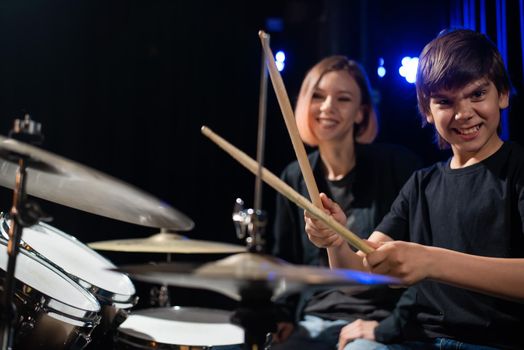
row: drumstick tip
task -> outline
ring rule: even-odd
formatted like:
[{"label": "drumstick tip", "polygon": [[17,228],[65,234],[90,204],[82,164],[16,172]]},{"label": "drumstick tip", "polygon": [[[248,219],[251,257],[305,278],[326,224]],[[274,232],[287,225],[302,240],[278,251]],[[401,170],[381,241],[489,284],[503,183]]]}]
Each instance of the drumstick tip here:
[{"label": "drumstick tip", "polygon": [[206,134],[209,130],[209,128],[205,125],[204,124],[201,128],[201,133]]},{"label": "drumstick tip", "polygon": [[263,31],[264,30],[259,30],[258,34],[261,39],[266,39],[268,38],[268,34]]}]

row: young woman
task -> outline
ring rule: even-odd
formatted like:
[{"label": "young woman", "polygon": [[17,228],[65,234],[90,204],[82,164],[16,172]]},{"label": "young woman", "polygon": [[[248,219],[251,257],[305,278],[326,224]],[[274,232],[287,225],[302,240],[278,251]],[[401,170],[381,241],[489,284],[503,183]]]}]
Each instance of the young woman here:
[{"label": "young woman", "polygon": [[[413,171],[422,164],[414,154],[399,146],[372,144],[378,132],[378,124],[367,75],[358,63],[343,56],[332,56],[323,59],[310,69],[303,80],[295,111],[297,126],[303,141],[316,149],[308,155],[319,190],[327,194],[339,204],[346,216],[346,226],[362,238],[367,238],[390,208],[400,189]],[[310,295],[302,295],[300,302],[296,303],[288,323],[282,323],[274,341],[279,343],[274,349],[334,349],[338,341],[341,326],[360,319],[363,333],[370,329],[366,338],[374,340],[376,323],[389,315],[401,292],[384,286],[371,288],[364,287],[357,290],[326,290]],[[305,232],[304,211],[282,196],[277,194],[272,253],[290,263],[328,266],[326,251],[318,248],[309,241]],[[298,164],[295,160],[282,172],[281,179],[308,198],[307,190]],[[298,320],[300,326],[292,332],[292,321]],[[289,299],[281,302],[286,305],[293,304]],[[387,326],[378,333],[388,331]]]}]

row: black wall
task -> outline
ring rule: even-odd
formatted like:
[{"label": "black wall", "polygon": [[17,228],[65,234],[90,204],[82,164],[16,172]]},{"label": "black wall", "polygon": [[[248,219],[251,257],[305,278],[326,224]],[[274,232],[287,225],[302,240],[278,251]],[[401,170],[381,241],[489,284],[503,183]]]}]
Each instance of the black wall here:
[{"label": "black wall", "polygon": [[[265,28],[266,17],[277,17],[283,19],[284,31],[271,33],[271,45],[274,50],[285,49],[288,55],[286,69],[282,75],[293,104],[305,70],[325,55],[342,53],[361,61],[367,69],[376,92],[381,119],[380,141],[403,144],[417,152],[429,163],[447,156],[437,151],[432,142],[432,130],[421,130],[417,112],[414,87],[401,82],[393,68],[403,52],[416,57],[424,45],[449,23],[449,4],[441,1],[349,1],[335,0],[313,1],[297,0],[254,2],[244,1],[175,1],[171,0],[53,1],[0,2],[0,134],[7,135],[14,119],[26,112],[42,124],[46,140],[43,148],[101,171],[134,185],[166,201],[196,221],[195,229],[186,233],[190,238],[238,243],[231,219],[235,197],[243,197],[249,207],[253,204],[254,177],[200,133],[200,126],[206,125],[250,155],[255,156],[261,49],[257,31]],[[120,222],[40,200],[43,208],[54,217],[53,225],[85,242],[110,239],[145,237],[160,230]],[[295,157],[271,85],[268,97],[266,167],[277,174]],[[387,76],[380,81],[375,74],[378,57],[383,57],[391,67]],[[265,186],[263,205],[272,219],[274,191]],[[10,209],[11,191],[0,188],[3,211]],[[118,262],[136,262],[137,254],[117,256]],[[146,258],[161,260],[163,255]]]}]

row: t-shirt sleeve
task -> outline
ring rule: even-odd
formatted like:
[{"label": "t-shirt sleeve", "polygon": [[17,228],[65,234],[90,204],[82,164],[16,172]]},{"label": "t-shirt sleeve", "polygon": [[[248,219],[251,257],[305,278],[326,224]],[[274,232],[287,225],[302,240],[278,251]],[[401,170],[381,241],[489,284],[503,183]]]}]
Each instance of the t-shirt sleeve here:
[{"label": "t-shirt sleeve", "polygon": [[396,240],[409,240],[409,234],[410,200],[414,198],[414,194],[416,187],[416,172],[407,181],[402,188],[399,194],[394,201],[389,212],[382,220],[377,227],[376,230],[381,232]]}]

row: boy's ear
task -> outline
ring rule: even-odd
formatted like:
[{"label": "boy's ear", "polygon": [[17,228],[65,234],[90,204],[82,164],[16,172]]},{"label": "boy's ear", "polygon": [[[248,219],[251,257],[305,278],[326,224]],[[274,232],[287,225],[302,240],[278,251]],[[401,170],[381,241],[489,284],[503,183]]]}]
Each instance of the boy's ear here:
[{"label": "boy's ear", "polygon": [[434,121],[433,117],[431,113],[427,113],[429,114],[426,114],[425,118],[426,118],[427,123],[432,124],[434,123]]},{"label": "boy's ear", "polygon": [[509,92],[504,92],[499,95],[499,109],[504,109],[508,107],[509,105]]}]

